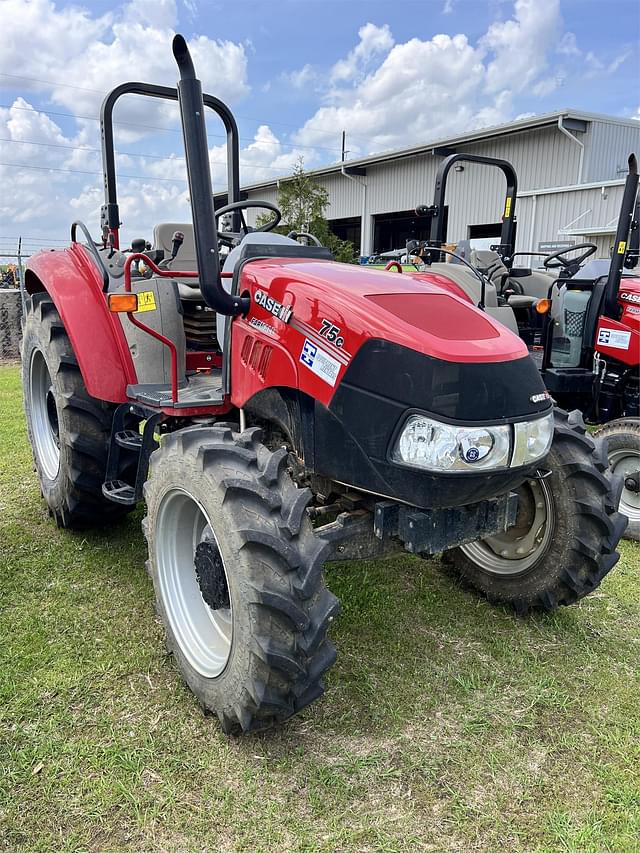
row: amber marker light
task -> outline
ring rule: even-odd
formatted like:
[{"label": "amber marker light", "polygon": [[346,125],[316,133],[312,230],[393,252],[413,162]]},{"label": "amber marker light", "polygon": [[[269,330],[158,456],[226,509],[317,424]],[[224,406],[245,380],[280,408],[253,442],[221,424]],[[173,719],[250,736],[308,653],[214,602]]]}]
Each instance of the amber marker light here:
[{"label": "amber marker light", "polygon": [[536,312],[540,314],[544,314],[548,313],[551,307],[551,301],[548,299],[540,299],[536,304],[535,308]]},{"label": "amber marker light", "polygon": [[109,294],[108,301],[109,310],[114,313],[127,313],[136,312],[138,309],[138,298],[136,293],[118,293],[116,294]]}]

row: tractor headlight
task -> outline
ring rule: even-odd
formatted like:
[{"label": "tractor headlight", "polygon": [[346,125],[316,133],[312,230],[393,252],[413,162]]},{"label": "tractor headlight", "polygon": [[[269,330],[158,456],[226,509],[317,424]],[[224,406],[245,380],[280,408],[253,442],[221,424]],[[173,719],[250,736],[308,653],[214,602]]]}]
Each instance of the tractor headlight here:
[{"label": "tractor headlight", "polygon": [[552,411],[545,416],[534,421],[517,423],[514,425],[515,431],[515,441],[511,467],[515,467],[528,464],[546,455],[550,448],[552,442],[554,429],[554,417]]},{"label": "tractor headlight", "polygon": [[392,451],[392,459],[397,462],[437,472],[466,472],[514,467],[529,464],[541,458],[548,452],[553,434],[553,416],[552,412],[542,418],[513,425],[491,425],[479,427],[468,427],[443,423],[422,415],[409,415]]},{"label": "tractor headlight", "polygon": [[396,461],[434,471],[447,472],[481,470],[492,468],[508,467],[509,462],[511,439],[509,426],[465,427],[442,423],[420,415],[410,415],[399,436],[392,456]]}]

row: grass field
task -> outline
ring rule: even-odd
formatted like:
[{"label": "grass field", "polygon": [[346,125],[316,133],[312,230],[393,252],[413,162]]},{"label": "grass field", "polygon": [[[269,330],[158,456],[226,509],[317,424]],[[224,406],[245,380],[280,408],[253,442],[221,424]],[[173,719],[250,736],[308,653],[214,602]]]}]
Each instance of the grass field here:
[{"label": "grass field", "polygon": [[109,534],[77,534],[56,530],[40,499],[25,435],[17,367],[0,367],[0,605],[0,849],[12,851],[354,851],[501,851],[637,851],[640,846],[640,547],[623,542],[621,561],[599,590],[580,605],[524,622],[462,590],[438,563],[408,557],[373,563],[334,565],[328,572],[329,587],[342,599],[343,610],[333,632],[340,653],[323,700],[276,732],[232,741],[222,735],[216,719],[203,717],[165,653],[146,574],[139,512]]}]

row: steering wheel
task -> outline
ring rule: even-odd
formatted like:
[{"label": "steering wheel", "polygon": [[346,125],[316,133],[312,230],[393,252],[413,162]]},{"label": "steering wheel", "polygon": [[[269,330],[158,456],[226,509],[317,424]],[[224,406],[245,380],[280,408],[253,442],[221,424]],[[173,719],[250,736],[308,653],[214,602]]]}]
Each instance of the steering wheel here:
[{"label": "steering wheel", "polygon": [[[218,209],[215,213],[216,224],[221,216],[234,211],[240,211],[240,216],[243,232],[218,232],[218,238],[221,243],[233,247],[245,236],[251,232],[268,232],[273,230],[279,223],[282,217],[281,211],[273,204],[269,202],[254,200],[245,200],[229,204]],[[263,225],[257,228],[252,228],[248,226],[242,212],[243,211],[252,208],[257,208],[269,210],[274,214],[273,218]]]},{"label": "steering wheel", "polygon": [[296,240],[300,237],[302,237],[313,243],[316,247],[322,247],[322,244],[317,237],[312,234],[308,232],[300,231],[296,231],[294,230],[289,232],[286,236],[290,239]]},{"label": "steering wheel", "polygon": [[[555,269],[560,268],[577,270],[587,258],[597,251],[597,245],[587,242],[585,243],[577,244],[569,248],[562,249],[546,256],[543,262],[544,269]],[[572,252],[579,249],[585,249],[585,251],[575,258],[569,259],[563,256],[568,252]]]}]

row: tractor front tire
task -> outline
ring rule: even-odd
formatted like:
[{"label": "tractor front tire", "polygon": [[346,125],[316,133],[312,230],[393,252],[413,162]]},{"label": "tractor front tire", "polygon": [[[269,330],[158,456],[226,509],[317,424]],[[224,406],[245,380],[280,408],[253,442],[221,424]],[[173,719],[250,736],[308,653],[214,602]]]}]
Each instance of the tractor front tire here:
[{"label": "tractor front tire", "polygon": [[551,611],[562,605],[573,604],[594,590],[618,560],[617,545],[626,525],[626,519],[617,511],[621,482],[613,478],[608,466],[606,443],[587,434],[580,413],[554,409],[555,431],[551,449],[542,467],[551,471],[550,475],[526,482],[519,490],[519,506],[516,524],[506,532],[446,552],[444,558],[463,579],[493,602],[511,605],[519,615],[534,609]]},{"label": "tractor front tire", "polygon": [[79,529],[99,528],[116,520],[131,510],[103,498],[102,487],[105,476],[114,405],[95,399],[88,394],[69,339],[54,303],[46,292],[38,292],[30,298],[23,330],[22,357],[22,378],[27,429],[42,495],[59,527]]},{"label": "tractor front tire", "polygon": [[640,474],[640,418],[627,417],[613,421],[597,431],[596,435],[607,440],[608,458],[612,472],[624,481],[619,506],[620,512],[627,516],[628,522],[624,537],[631,540],[640,541],[640,493],[638,481]]},{"label": "tractor front tire", "polygon": [[323,675],[335,661],[335,648],[325,635],[340,606],[337,599],[325,588],[322,571],[327,546],[316,538],[306,511],[311,492],[297,488],[287,472],[287,450],[270,451],[260,442],[261,431],[255,427],[240,433],[227,424],[207,427],[189,427],[165,436],[151,458],[151,472],[144,491],[148,514],[143,525],[149,548],[149,569],[155,589],[158,614],[164,626],[167,644],[185,681],[205,712],[217,714],[225,734],[262,730],[287,719],[323,695]]}]

